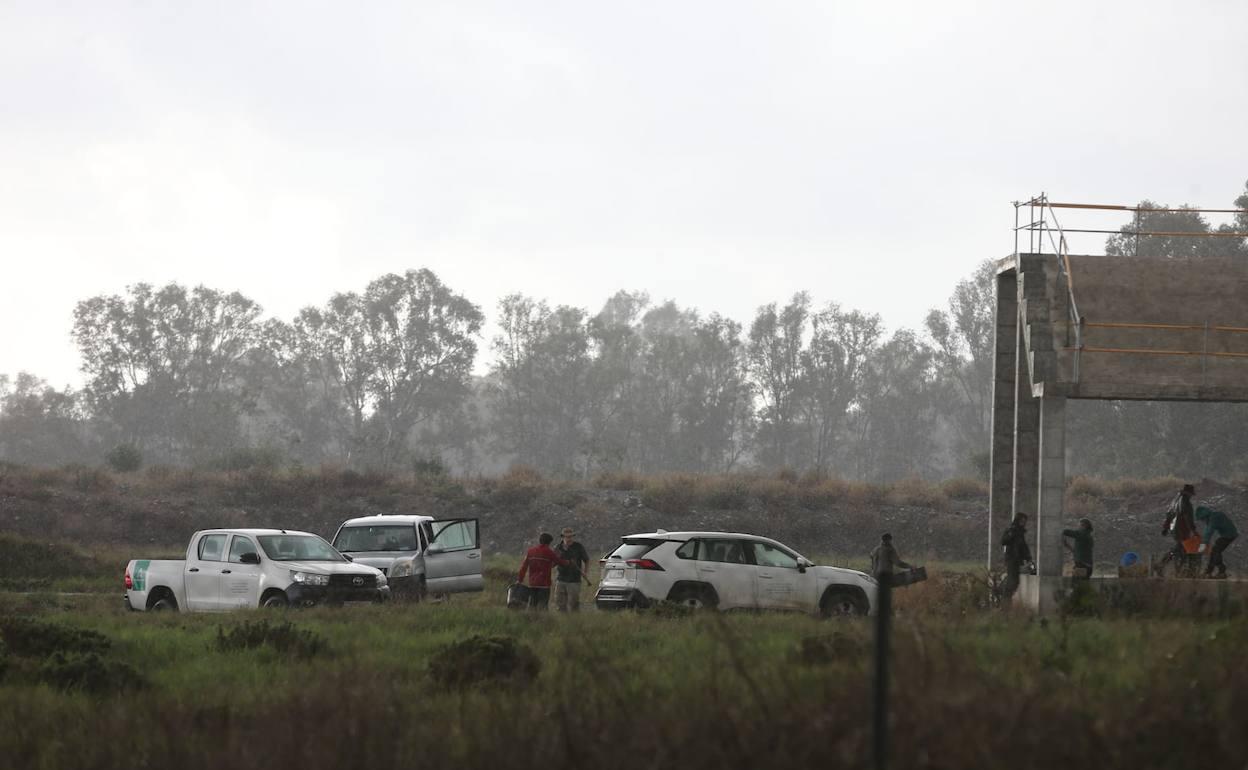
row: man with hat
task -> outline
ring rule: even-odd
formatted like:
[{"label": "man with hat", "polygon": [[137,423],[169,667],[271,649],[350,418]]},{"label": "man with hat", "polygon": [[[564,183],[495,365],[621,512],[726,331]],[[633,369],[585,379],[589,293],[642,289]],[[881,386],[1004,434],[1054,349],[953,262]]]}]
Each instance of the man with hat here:
[{"label": "man with hat", "polygon": [[579,611],[581,581],[583,580],[588,584],[589,555],[583,545],[574,539],[575,533],[571,527],[563,527],[561,534],[561,541],[555,548],[556,553],[567,562],[558,566],[555,588],[555,602],[557,611]]}]

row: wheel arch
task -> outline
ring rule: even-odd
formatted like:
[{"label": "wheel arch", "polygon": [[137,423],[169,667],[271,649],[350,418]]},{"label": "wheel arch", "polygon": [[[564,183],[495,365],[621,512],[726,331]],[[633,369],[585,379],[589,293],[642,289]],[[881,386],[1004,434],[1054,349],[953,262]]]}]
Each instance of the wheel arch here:
[{"label": "wheel arch", "polygon": [[864,614],[869,614],[873,608],[871,600],[864,589],[858,585],[842,583],[833,583],[826,586],[820,597],[819,604],[819,610],[823,612],[832,597],[838,594],[849,594],[859,601],[865,609]]},{"label": "wheel arch", "polygon": [[182,610],[173,591],[170,587],[162,585],[151,587],[148,592],[145,605],[145,610],[151,610],[154,605],[159,601],[163,599],[169,600],[172,604],[175,610]]},{"label": "wheel arch", "polygon": [[707,582],[698,580],[686,580],[675,581],[669,590],[665,599],[671,601],[673,596],[678,595],[680,592],[693,590],[698,591],[708,596],[710,602],[717,606],[719,602],[718,594],[713,585]]}]

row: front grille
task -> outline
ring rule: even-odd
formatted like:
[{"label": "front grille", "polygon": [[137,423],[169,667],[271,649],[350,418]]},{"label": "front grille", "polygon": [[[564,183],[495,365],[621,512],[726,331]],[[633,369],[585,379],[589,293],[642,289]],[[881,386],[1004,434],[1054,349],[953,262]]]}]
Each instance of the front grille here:
[{"label": "front grille", "polygon": [[[330,576],[330,587],[334,588],[351,589],[376,588],[376,577],[371,575],[334,574]],[[357,584],[357,580],[362,581]]]}]

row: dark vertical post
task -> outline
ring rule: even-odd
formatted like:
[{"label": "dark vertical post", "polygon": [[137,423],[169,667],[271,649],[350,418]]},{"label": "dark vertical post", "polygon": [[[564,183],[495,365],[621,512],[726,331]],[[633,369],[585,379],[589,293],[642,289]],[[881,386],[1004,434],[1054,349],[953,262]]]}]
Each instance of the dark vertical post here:
[{"label": "dark vertical post", "polygon": [[889,688],[889,663],[891,652],[891,604],[892,572],[886,569],[877,574],[878,586],[875,631],[875,661],[873,707],[873,749],[875,770],[885,770],[888,765],[888,750],[890,741],[888,692]]}]

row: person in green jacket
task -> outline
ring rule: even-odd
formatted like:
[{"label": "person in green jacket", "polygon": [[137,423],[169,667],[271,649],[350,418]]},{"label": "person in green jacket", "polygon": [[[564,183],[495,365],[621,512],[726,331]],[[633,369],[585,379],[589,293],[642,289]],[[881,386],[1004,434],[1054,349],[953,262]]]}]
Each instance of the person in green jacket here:
[{"label": "person in green jacket", "polygon": [[1074,557],[1075,566],[1074,577],[1085,579],[1090,578],[1093,569],[1094,551],[1093,527],[1091,521],[1086,518],[1081,518],[1079,529],[1065,529],[1062,533],[1063,538],[1070,538],[1073,542],[1072,549]]},{"label": "person in green jacket", "polygon": [[1195,521],[1205,524],[1205,532],[1201,548],[1210,547],[1209,559],[1205,572],[1205,577],[1215,577],[1214,571],[1217,570],[1216,578],[1226,578],[1227,570],[1222,555],[1236,538],[1238,534],[1236,527],[1225,513],[1201,506],[1196,508]]}]

